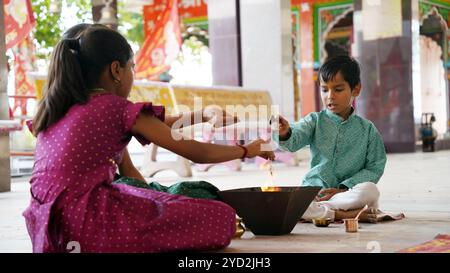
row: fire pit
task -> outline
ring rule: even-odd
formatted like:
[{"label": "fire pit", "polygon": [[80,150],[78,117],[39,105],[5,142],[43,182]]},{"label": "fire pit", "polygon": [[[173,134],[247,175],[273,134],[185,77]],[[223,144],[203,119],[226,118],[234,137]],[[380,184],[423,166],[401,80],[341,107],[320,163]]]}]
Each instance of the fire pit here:
[{"label": "fire pit", "polygon": [[248,188],[228,190],[219,192],[224,202],[233,207],[246,226],[246,228],[251,230],[256,235],[282,235],[291,233],[296,224],[320,190],[320,187],[286,187],[272,188],[271,191],[264,191],[259,187]]}]

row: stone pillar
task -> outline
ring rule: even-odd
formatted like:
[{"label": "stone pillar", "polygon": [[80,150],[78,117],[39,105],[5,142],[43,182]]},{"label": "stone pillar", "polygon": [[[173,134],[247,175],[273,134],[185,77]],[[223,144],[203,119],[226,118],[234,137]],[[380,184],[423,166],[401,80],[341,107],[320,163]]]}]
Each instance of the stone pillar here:
[{"label": "stone pillar", "polygon": [[[7,70],[6,47],[5,42],[4,8],[4,1],[0,0],[0,120],[9,120],[9,109],[7,89],[7,79],[8,75]],[[10,140],[8,132],[2,133],[0,131],[0,192],[10,191],[11,187],[10,168]]]},{"label": "stone pillar", "polygon": [[242,86],[240,51],[240,37],[239,14],[239,0],[208,0],[208,13],[209,45],[212,56],[212,64],[213,84],[217,85],[238,86]]},{"label": "stone pillar", "polygon": [[360,96],[357,100],[357,113],[373,122],[381,133],[388,152],[415,152],[415,132],[413,98],[413,70],[412,47],[413,43],[412,20],[412,0],[392,0],[388,1],[378,0],[354,0],[355,9],[354,16],[355,42],[353,53],[362,66],[362,91]]},{"label": "stone pillar", "polygon": [[113,29],[117,30],[118,26],[117,5],[117,0],[91,0],[92,2],[92,9],[93,19],[94,23],[98,23],[103,24]]},{"label": "stone pillar", "polygon": [[242,73],[243,87],[254,89],[269,90],[274,105],[279,105],[281,114],[292,121],[294,117],[294,102],[292,55],[291,26],[291,11],[290,0],[268,0],[264,1],[246,0],[240,0],[241,51],[242,61]]}]

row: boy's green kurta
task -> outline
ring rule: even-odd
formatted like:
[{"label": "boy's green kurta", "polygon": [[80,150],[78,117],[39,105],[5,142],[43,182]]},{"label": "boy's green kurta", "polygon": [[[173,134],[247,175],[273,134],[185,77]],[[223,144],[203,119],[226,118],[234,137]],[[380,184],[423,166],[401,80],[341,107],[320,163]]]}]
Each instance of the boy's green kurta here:
[{"label": "boy's green kurta", "polygon": [[279,141],[278,131],[273,133],[273,139],[279,144],[281,149],[293,152],[297,151],[307,145],[310,145],[311,155],[311,169],[304,178],[303,183],[304,186],[320,186],[324,188],[351,188],[359,183],[368,182],[378,182],[384,171],[386,160],[385,148],[382,139],[375,126],[369,121],[358,116],[353,112],[345,122],[341,117],[328,110],[312,113],[299,121],[291,124],[292,133],[289,139],[285,141]]}]

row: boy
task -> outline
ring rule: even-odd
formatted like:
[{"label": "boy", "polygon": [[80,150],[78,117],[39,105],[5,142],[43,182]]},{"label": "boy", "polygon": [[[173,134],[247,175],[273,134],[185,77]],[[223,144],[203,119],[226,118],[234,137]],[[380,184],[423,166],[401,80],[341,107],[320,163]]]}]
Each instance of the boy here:
[{"label": "boy", "polygon": [[304,214],[302,218],[307,221],[317,218],[329,218],[336,220],[355,217],[359,210],[367,204],[371,209],[365,211],[360,217],[360,221],[371,222],[376,222],[376,213],[378,205],[379,191],[375,185],[383,174],[386,162],[386,154],[382,139],[375,126],[369,121],[355,114],[352,104],[355,98],[360,94],[361,88],[359,64],[353,58],[346,56],[340,56],[327,60],[319,70],[320,88],[321,99],[325,109],[320,112],[311,113],[296,123],[289,124],[283,117],[279,117],[279,135],[274,134],[274,139],[283,150],[294,152],[309,144],[312,156],[311,169],[304,178],[303,186],[319,186],[323,188]]}]

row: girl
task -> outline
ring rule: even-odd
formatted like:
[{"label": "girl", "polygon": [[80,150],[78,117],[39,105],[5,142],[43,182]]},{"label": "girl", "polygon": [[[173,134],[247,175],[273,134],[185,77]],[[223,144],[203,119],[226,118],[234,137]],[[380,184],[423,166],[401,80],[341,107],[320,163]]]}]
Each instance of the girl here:
[{"label": "girl", "polygon": [[273,159],[273,153],[261,151],[260,146],[264,141],[258,140],[245,146],[227,146],[210,144],[174,137],[170,127],[179,117],[165,117],[164,108],[147,103],[132,103],[127,100],[133,81],[133,53],[129,44],[118,32],[104,27],[92,26],[83,31],[75,38],[64,38],[56,45],[50,64],[45,95],[40,104],[32,125],[32,131],[37,137],[34,169],[31,181],[31,203],[24,213],[34,252],[63,252],[72,241],[78,242],[81,252],[156,252],[182,250],[204,250],[224,247],[228,245],[235,231],[236,220],[235,211],[227,205],[215,200],[197,199],[120,184],[112,184],[117,167],[121,175],[144,180],[131,162],[126,146],[134,135],[143,145],[152,142],[196,162],[212,163],[247,157],[260,156]]}]

